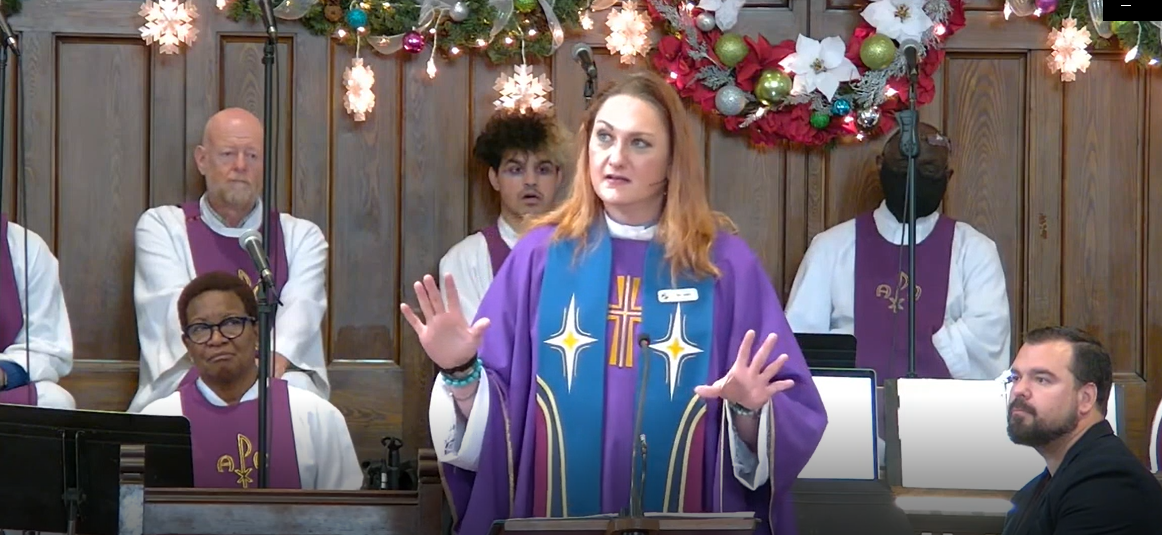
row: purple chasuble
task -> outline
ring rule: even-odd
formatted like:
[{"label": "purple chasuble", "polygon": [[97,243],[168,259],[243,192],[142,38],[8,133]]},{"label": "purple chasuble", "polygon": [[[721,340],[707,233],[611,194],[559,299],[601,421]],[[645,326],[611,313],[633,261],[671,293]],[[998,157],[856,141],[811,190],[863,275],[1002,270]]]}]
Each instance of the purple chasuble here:
[{"label": "purple chasuble", "polygon": [[[755,534],[796,535],[791,487],[819,443],[827,421],[823,404],[767,275],[754,253],[736,236],[719,233],[711,254],[723,276],[713,282],[713,331],[706,385],[723,376],[736,360],[738,347],[747,330],[754,329],[760,339],[773,332],[780,335],[769,361],[784,353],[790,357],[775,379],[792,379],[797,386],[772,397],[773,411],[768,432],[771,450],[756,452],[770,461],[771,479],[753,492],[735,478],[726,429],[722,428],[725,406],[720,400],[705,400],[705,415],[693,430],[701,457],[692,461],[700,466],[676,484],[684,486],[683,510],[710,512],[754,511],[761,522]],[[538,470],[538,421],[543,414],[537,403],[537,370],[540,346],[537,304],[554,277],[545,270],[553,228],[536,228],[517,244],[492,284],[501,288],[487,292],[478,315],[492,320],[478,353],[489,379],[490,409],[476,472],[444,464],[440,466],[458,533],[485,533],[496,519],[533,517],[544,502]],[[600,400],[604,421],[602,451],[593,451],[601,473],[600,504],[603,513],[616,513],[627,502],[634,411],[632,367],[638,365],[637,353],[622,350],[633,325],[631,313],[627,331],[610,319],[602,357],[606,365],[605,398]],[[645,246],[615,239],[610,288],[600,292],[615,296],[609,317],[626,291],[633,298],[633,278]],[[669,456],[669,451],[659,455],[651,450],[652,463]],[[651,367],[651,376],[665,366]]]},{"label": "purple chasuble", "polygon": [[[907,248],[893,244],[880,235],[872,212],[865,212],[856,218],[856,244],[854,300],[858,367],[874,369],[880,384],[885,380],[901,378],[908,373],[908,321],[909,285],[906,272],[899,269],[907,262]],[[944,324],[955,221],[941,214],[931,234],[916,245],[916,372],[920,378],[951,378],[949,370],[933,344],[932,337]]]},{"label": "purple chasuble", "polygon": [[[198,389],[196,382],[189,382],[179,389],[183,415],[190,421],[195,487],[200,488],[258,488],[258,404],[257,400],[246,401],[233,406],[217,406],[209,403]],[[287,384],[284,380],[272,378],[268,391],[270,406],[270,473],[268,479],[269,489],[302,489],[300,479]]]},{"label": "purple chasuble", "polygon": [[[238,239],[217,234],[203,221],[199,201],[190,201],[181,205],[185,215],[186,227],[191,253],[197,275],[218,271],[235,274],[253,288],[257,295],[259,281],[258,274],[248,254],[239,244]],[[281,224],[274,226],[268,237],[272,242],[271,268],[277,292],[280,294],[288,279],[289,268]],[[192,367],[179,384],[192,383],[197,377],[197,370]],[[275,220],[279,220],[276,213]]]},{"label": "purple chasuble", "polygon": [[499,272],[501,267],[511,251],[510,247],[506,243],[501,236],[498,225],[492,225],[482,229],[479,231],[485,238],[491,262],[493,275]]},{"label": "purple chasuble", "polygon": [[[12,345],[23,327],[23,312],[19,296],[16,275],[8,240],[8,216],[0,213],[0,240],[3,240],[0,249],[0,352]],[[31,380],[27,385],[0,392],[0,403],[22,405],[37,405],[38,396],[35,384]],[[25,363],[18,363],[23,367]]]}]

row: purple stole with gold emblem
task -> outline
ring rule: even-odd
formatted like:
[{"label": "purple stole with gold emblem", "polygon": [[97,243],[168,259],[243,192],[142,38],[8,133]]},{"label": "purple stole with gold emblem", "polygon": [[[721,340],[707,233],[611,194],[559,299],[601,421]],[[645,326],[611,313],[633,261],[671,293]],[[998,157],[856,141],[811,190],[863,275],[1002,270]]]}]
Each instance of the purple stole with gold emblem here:
[{"label": "purple stole with gold emblem", "polygon": [[[12,345],[23,327],[23,312],[19,296],[14,265],[8,243],[8,216],[0,213],[0,239],[2,243],[0,250],[0,352]],[[0,391],[0,403],[36,406],[38,397],[35,384],[30,380],[29,384],[13,389]]]},{"label": "purple stole with gold emblem", "polygon": [[901,270],[901,259],[907,260],[906,247],[895,245],[883,238],[878,231],[872,212],[866,212],[856,218],[854,321],[857,344],[857,367],[874,369],[880,384],[887,379],[895,379],[905,376],[908,370],[908,291],[914,286],[916,293],[916,375],[922,378],[952,378],[946,364],[933,345],[932,336],[943,326],[946,306],[955,221],[942,215],[938,217],[934,230],[921,242],[916,244],[916,285],[909,284],[907,273]]},{"label": "purple stole with gold emblem", "polygon": [[[186,228],[195,270],[198,275],[219,271],[236,274],[257,292],[257,286],[260,282],[253,262],[245,250],[239,244],[238,239],[223,236],[212,231],[202,219],[200,203],[196,201],[189,201],[181,206],[185,215]],[[267,238],[272,240],[272,250],[271,267],[275,280],[276,289],[280,294],[287,281],[289,270],[281,223],[273,227]],[[181,385],[193,382],[197,377],[197,370],[192,368],[182,380]]]},{"label": "purple stole with gold emblem", "polygon": [[497,225],[491,225],[480,230],[484,237],[487,245],[492,267],[492,271],[494,275],[498,272],[512,250],[503,239]]},{"label": "purple stole with gold emblem", "polygon": [[[258,425],[257,421],[258,405],[257,400],[245,401],[233,406],[216,406],[207,401],[198,388],[195,381],[179,387],[182,413],[190,422],[195,488],[258,488]],[[268,489],[302,489],[300,478],[287,383],[280,379],[271,378],[268,391],[270,402],[270,473],[268,477]]]}]

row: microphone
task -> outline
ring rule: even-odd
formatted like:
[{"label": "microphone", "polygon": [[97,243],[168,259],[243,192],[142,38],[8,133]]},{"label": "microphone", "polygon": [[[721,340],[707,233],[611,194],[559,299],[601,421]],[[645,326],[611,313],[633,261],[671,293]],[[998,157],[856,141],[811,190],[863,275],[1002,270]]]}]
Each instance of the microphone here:
[{"label": "microphone", "polygon": [[15,34],[12,30],[4,14],[0,10],[0,32],[4,40],[4,44],[10,48],[14,54],[19,55]]},{"label": "microphone", "polygon": [[907,72],[910,77],[916,77],[918,74],[918,55],[921,49],[920,43],[913,39],[906,39],[901,42],[900,47],[904,54],[906,60]]},{"label": "microphone", "polygon": [[597,69],[593,59],[592,50],[590,46],[584,43],[577,43],[572,50],[572,58],[580,63],[587,76],[594,78],[597,76]]},{"label": "microphone", "polygon": [[272,0],[256,0],[256,2],[260,7],[263,23],[269,35],[273,36],[277,33],[277,29],[275,19],[273,12]]},{"label": "microphone", "polygon": [[271,273],[266,253],[263,248],[263,241],[261,236],[256,230],[248,230],[239,237],[239,245],[247,252],[255,266],[260,278],[267,288],[274,289],[273,277]]}]

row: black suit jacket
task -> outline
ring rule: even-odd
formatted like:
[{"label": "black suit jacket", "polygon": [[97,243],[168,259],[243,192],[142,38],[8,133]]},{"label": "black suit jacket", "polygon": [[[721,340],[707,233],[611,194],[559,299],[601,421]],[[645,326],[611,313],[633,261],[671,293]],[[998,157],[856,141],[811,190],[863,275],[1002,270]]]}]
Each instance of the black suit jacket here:
[{"label": "black suit jacket", "polygon": [[1114,433],[1108,422],[1104,420],[1089,429],[1069,450],[1055,475],[1051,478],[1046,470],[1013,496],[1014,509],[1006,517],[1003,535],[1162,535],[1162,486]]}]

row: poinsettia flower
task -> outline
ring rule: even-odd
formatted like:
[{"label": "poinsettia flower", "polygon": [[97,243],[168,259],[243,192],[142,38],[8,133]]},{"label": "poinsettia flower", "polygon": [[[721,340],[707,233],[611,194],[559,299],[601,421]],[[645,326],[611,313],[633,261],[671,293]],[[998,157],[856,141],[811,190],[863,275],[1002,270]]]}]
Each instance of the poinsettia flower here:
[{"label": "poinsettia flower", "polygon": [[729,31],[737,22],[738,14],[741,8],[744,4],[746,0],[701,0],[697,7],[704,11],[713,12],[717,27],[723,31]]},{"label": "poinsettia flower", "polygon": [[861,13],[862,17],[876,29],[877,33],[884,35],[899,42],[910,39],[920,41],[924,33],[933,26],[933,22],[923,9],[926,0],[873,0]]},{"label": "poinsettia flower", "polygon": [[801,95],[817,90],[829,100],[833,98],[841,83],[860,78],[857,67],[845,55],[845,44],[840,37],[830,37],[818,41],[800,34],[796,42],[795,52],[789,55],[780,62],[780,66],[794,74],[792,94]]}]

